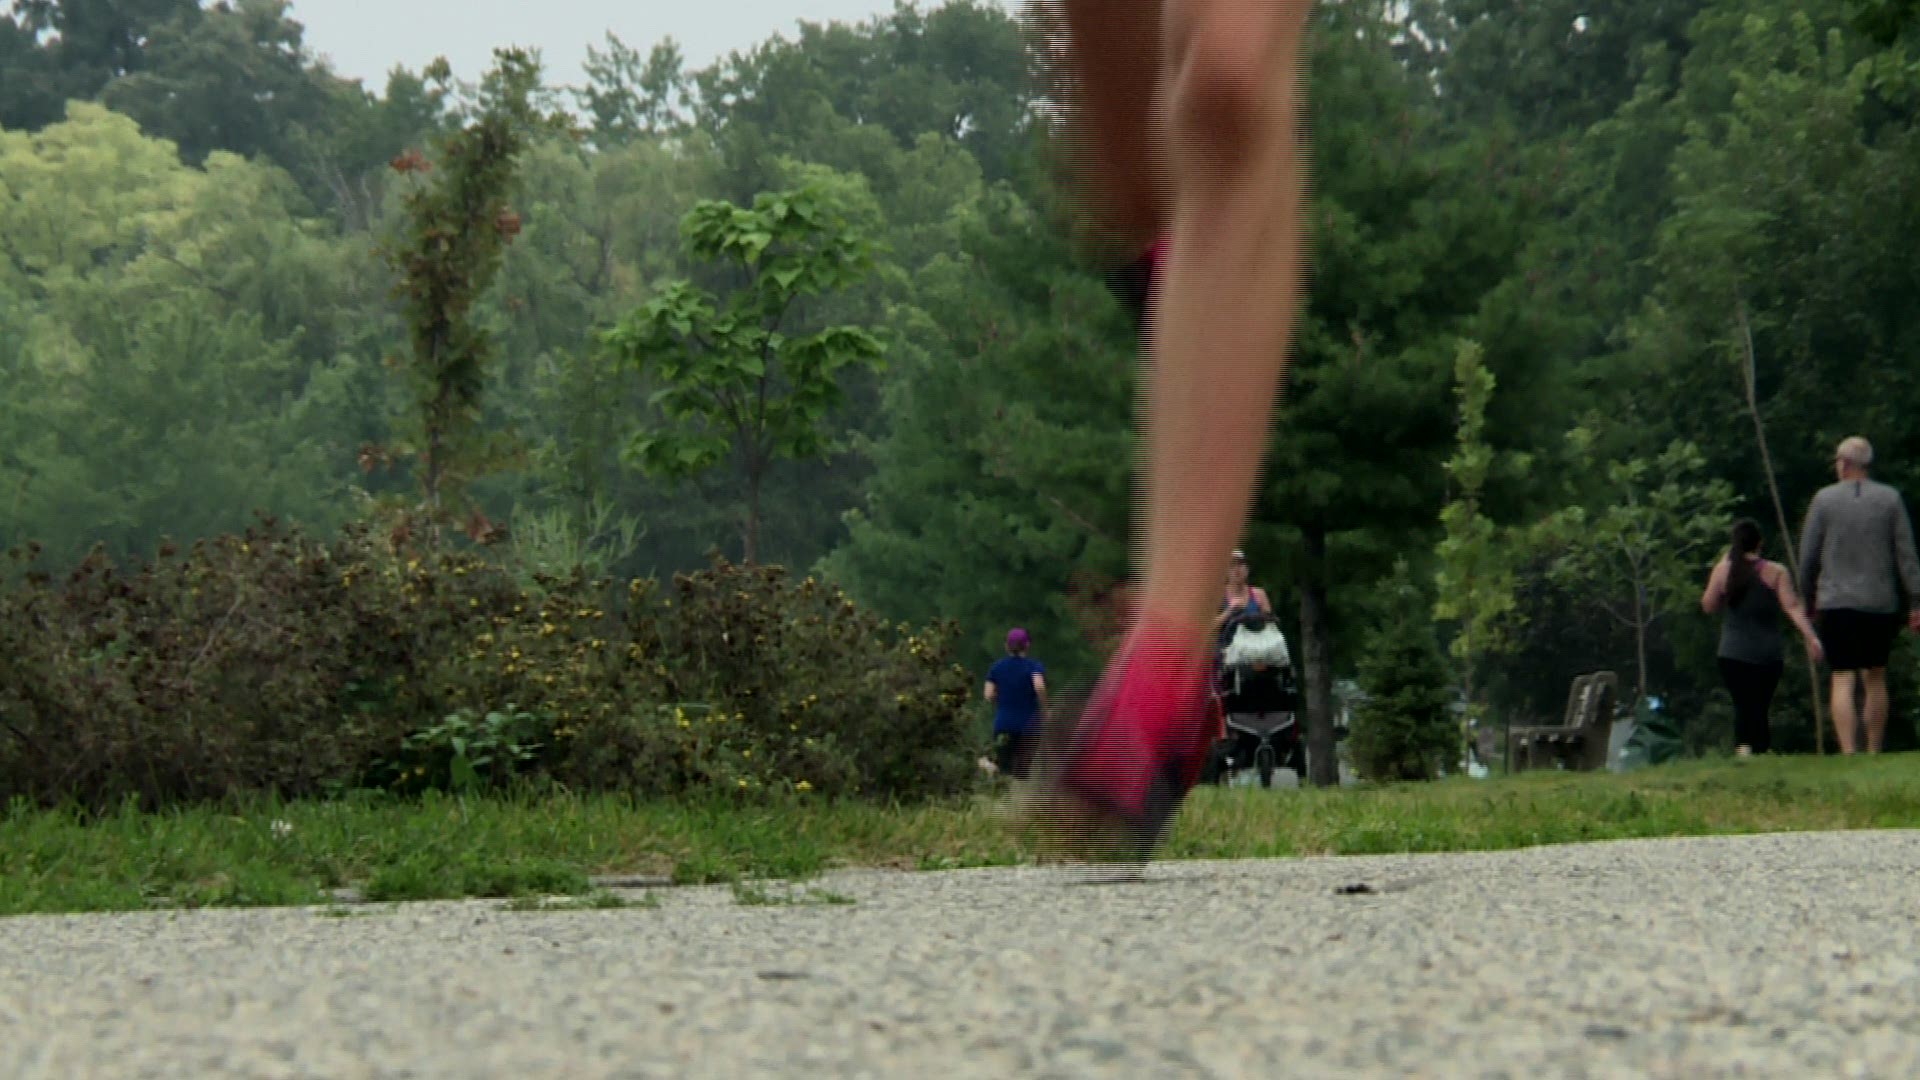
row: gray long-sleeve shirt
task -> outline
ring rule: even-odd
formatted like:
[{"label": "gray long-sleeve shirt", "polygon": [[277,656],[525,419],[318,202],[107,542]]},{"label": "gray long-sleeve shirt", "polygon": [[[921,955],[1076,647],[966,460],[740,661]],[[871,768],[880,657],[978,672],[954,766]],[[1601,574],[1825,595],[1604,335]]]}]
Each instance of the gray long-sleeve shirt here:
[{"label": "gray long-sleeve shirt", "polygon": [[1802,588],[1820,610],[1844,609],[1883,614],[1899,612],[1902,588],[1909,604],[1920,603],[1920,565],[1909,515],[1900,494],[1888,485],[1865,479],[1838,482],[1820,490],[1813,499],[1805,521],[1800,552],[1800,576]]}]

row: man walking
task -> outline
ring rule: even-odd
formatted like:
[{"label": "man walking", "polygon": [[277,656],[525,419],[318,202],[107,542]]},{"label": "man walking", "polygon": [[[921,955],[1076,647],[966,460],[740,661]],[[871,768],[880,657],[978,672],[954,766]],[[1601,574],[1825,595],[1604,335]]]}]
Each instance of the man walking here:
[{"label": "man walking", "polygon": [[1902,592],[1908,608],[1908,626],[1920,631],[1920,566],[1908,512],[1899,491],[1867,477],[1874,452],[1866,439],[1857,436],[1841,441],[1834,460],[1838,481],[1818,492],[1811,503],[1803,530],[1800,573],[1802,585],[1816,612],[1820,639],[1832,671],[1831,702],[1837,738],[1842,754],[1855,754],[1859,718],[1855,706],[1855,686],[1864,683],[1868,752],[1877,754],[1882,749],[1888,712],[1886,669],[1892,645],[1899,631]]}]

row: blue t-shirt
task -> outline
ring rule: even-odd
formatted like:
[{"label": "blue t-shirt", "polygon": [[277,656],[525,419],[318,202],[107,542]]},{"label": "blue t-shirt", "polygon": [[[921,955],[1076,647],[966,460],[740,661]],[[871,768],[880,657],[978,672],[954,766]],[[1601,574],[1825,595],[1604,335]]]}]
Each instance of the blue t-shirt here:
[{"label": "blue t-shirt", "polygon": [[1042,664],[1027,657],[1009,655],[998,660],[991,668],[987,677],[996,690],[995,734],[1024,732],[1037,724],[1039,717],[1039,698],[1032,681],[1036,674],[1045,676]]}]

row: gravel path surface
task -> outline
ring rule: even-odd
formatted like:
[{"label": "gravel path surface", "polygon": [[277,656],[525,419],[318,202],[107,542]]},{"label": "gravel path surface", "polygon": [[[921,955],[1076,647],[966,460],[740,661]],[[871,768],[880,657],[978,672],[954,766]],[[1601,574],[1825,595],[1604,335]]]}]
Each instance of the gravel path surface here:
[{"label": "gravel path surface", "polygon": [[1920,833],[1882,832],[1619,843],[1488,854],[1155,865],[1141,882],[1088,885],[1055,870],[843,874],[798,887],[796,895],[854,903],[743,904],[730,889],[663,890],[657,907],[515,913],[497,902],[363,907],[347,918],[313,909],[0,919],[0,1077],[713,1077],[1458,1076],[1471,1077],[1920,1076]]}]

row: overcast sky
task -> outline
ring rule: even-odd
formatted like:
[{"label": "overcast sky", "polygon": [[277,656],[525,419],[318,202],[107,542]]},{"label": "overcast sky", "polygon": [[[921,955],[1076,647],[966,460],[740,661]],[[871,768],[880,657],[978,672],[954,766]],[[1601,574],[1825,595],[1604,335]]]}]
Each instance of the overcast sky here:
[{"label": "overcast sky", "polygon": [[[600,45],[609,29],[643,54],[657,41],[670,35],[679,41],[692,67],[701,67],[733,50],[747,48],[779,33],[792,38],[798,22],[860,21],[893,10],[893,0],[293,0],[292,15],[306,27],[306,43],[314,52],[328,56],[339,74],[361,79],[376,92],[384,87],[386,74],[395,64],[417,69],[437,55],[446,55],[460,78],[473,80],[485,69],[496,46],[515,45],[540,49],[551,83],[578,83],[587,44]],[[940,0],[920,0],[923,8],[939,6]]]}]

